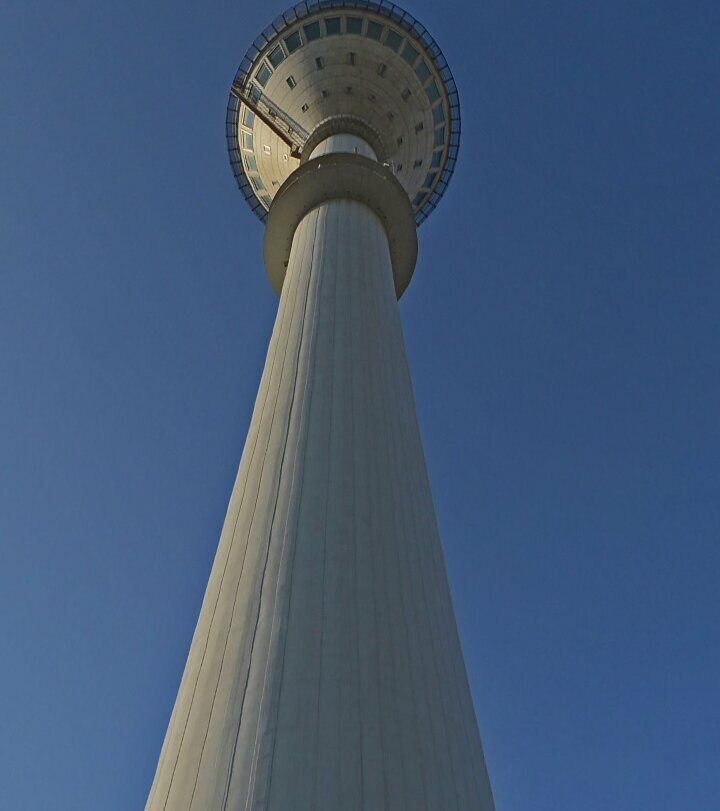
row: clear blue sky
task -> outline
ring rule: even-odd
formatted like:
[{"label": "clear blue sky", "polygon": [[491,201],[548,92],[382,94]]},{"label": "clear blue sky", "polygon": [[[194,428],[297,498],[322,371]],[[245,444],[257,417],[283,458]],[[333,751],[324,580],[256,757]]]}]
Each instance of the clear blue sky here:
[{"label": "clear blue sky", "polygon": [[[720,3],[658,0],[413,2],[406,7],[430,29],[447,55],[460,87],[464,118],[459,169],[437,213],[420,229],[421,261],[401,307],[419,414],[465,653],[499,811],[713,811],[720,795],[720,62]],[[276,306],[261,264],[261,230],[235,186],[224,146],[226,91],[247,45],[283,3],[4,0],[0,5],[0,491],[0,808],[21,811],[129,811],[142,810],[187,652],[246,431]]]}]

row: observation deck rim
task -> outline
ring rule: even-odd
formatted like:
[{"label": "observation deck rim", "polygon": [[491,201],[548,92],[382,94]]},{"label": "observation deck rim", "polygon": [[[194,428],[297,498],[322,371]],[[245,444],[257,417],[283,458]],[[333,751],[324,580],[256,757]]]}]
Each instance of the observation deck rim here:
[{"label": "observation deck rim", "polygon": [[421,225],[435,209],[444,195],[455,170],[459,153],[461,126],[459,93],[451,70],[438,44],[425,27],[411,14],[398,5],[386,0],[307,0],[293,5],[275,18],[253,41],[247,50],[235,75],[229,96],[226,118],[226,138],[231,167],[239,187],[251,209],[264,224],[267,220],[268,211],[260,200],[246,172],[238,146],[239,117],[241,102],[234,91],[236,87],[244,87],[252,80],[252,73],[260,56],[288,30],[304,20],[335,11],[353,11],[370,13],[386,19],[412,37],[421,47],[421,54],[431,63],[440,81],[448,107],[446,118],[448,129],[447,153],[437,182],[425,201],[415,212],[416,225]]}]

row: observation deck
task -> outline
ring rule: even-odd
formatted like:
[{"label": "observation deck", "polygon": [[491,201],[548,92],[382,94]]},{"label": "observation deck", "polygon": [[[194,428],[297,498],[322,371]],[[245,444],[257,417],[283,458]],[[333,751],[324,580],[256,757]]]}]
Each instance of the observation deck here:
[{"label": "observation deck", "polygon": [[355,133],[371,144],[380,161],[391,170],[408,195],[417,226],[436,208],[454,171],[459,147],[461,122],[457,88],[442,52],[425,28],[410,15],[392,3],[357,0],[318,0],[300,3],[274,20],[248,50],[233,81],[227,112],[227,140],[231,164],[239,186],[252,210],[264,223],[276,193],[291,174],[306,161],[319,141],[336,132]]}]

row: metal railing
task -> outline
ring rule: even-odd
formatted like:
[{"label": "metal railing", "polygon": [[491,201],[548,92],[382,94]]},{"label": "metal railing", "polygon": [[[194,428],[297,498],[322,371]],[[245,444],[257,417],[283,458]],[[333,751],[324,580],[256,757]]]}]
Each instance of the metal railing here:
[{"label": "metal railing", "polygon": [[260,118],[290,147],[292,156],[299,158],[303,147],[309,137],[309,133],[290,116],[276,105],[254,85],[249,83],[241,84],[234,82],[231,89],[231,94],[244,103]]}]

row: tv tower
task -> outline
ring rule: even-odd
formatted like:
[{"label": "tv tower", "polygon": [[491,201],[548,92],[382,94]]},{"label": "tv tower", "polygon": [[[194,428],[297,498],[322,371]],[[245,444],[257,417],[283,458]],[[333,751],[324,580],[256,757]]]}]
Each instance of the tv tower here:
[{"label": "tv tower", "polygon": [[234,174],[251,208],[265,224],[264,257],[267,275],[281,299],[248,435],[193,640],[146,808],[152,811],[489,811],[494,807],[455,622],[415,412],[397,302],[411,280],[417,257],[416,229],[438,205],[453,172],[459,147],[460,117],[457,88],[440,49],[423,26],[393,3],[356,0],[301,2],[280,16],[252,43],[233,82],[227,112],[227,141]]}]

